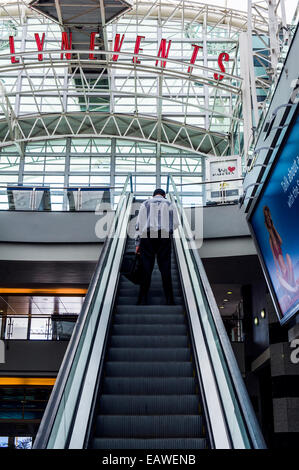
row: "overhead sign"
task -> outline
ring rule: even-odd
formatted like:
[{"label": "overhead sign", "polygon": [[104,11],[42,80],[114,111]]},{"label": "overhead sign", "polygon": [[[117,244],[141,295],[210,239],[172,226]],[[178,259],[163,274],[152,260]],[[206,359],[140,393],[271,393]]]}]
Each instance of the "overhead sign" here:
[{"label": "overhead sign", "polygon": [[230,156],[232,157],[212,158],[206,159],[206,180],[210,182],[206,189],[206,197],[207,203],[222,203],[234,201],[239,198],[239,189],[242,185],[241,178],[242,169],[241,168],[241,160],[239,156]]},{"label": "overhead sign", "polygon": [[[160,64],[160,68],[165,68],[167,63],[166,59],[169,57],[172,41],[162,38],[158,50],[157,55],[158,59],[154,62],[156,67]],[[223,73],[214,73],[214,79],[218,81],[223,81],[226,70],[224,63],[229,61],[229,54],[226,52],[221,52],[218,57],[218,62],[219,70]],[[112,61],[117,62],[124,42],[125,34],[116,34],[113,42]],[[140,64],[141,60],[137,55],[143,51],[142,44],[143,40],[145,40],[145,36],[137,35],[134,47],[132,61],[134,64]],[[38,32],[34,34],[38,55],[38,61],[43,61],[44,59],[43,52],[47,52],[44,50],[45,38],[45,32],[40,36]],[[61,45],[61,51],[70,51],[72,48],[72,33],[62,32]],[[203,47],[196,44],[192,44],[193,50],[189,62],[188,73],[192,73],[193,69],[192,65],[194,65],[197,59],[199,51]],[[97,32],[90,32],[89,53],[88,59],[91,61],[98,58],[94,55]],[[9,36],[9,42],[11,58],[11,63],[19,63],[19,59],[16,57],[17,53],[15,49],[14,36]],[[72,52],[61,52],[61,60],[65,59],[70,60],[72,59]]]},{"label": "overhead sign", "polygon": [[248,221],[257,246],[259,255],[279,319],[283,323],[299,311],[299,245],[298,241],[299,225],[299,112],[286,137],[279,156],[264,185],[263,189]]}]

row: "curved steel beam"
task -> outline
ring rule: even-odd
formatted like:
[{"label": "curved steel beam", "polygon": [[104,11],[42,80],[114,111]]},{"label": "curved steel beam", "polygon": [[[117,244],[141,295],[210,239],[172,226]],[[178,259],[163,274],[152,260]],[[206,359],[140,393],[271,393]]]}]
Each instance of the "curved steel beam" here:
[{"label": "curved steel beam", "polygon": [[[113,52],[101,50],[99,51],[93,51],[93,55],[104,55],[107,59],[96,59],[92,61],[92,70],[99,68],[99,73],[104,69],[115,69],[124,70],[125,74],[131,71],[142,72],[158,76],[173,78],[185,79],[192,82],[210,86],[217,89],[238,94],[240,93],[240,86],[243,80],[240,76],[233,75],[226,72],[221,72],[223,80],[215,80],[214,73],[219,74],[219,70],[196,64],[192,64],[192,73],[186,72],[190,66],[190,62],[184,62],[169,58],[163,58],[163,62],[166,62],[166,67],[161,67],[144,63],[137,64],[130,61],[127,62],[119,60],[115,63],[112,59]],[[85,56],[91,52],[88,50],[65,50],[64,53],[70,53],[73,57],[68,60],[58,58],[62,50],[44,50],[42,53],[43,57],[43,61],[33,60],[33,57],[41,53],[37,51],[16,52],[14,55],[21,61],[18,63],[10,63],[0,66],[0,75],[14,71],[31,70],[35,70],[46,67],[58,68],[73,67],[82,67],[87,65],[91,65],[91,61],[80,56]],[[155,62],[160,59],[159,57],[141,53],[138,53],[138,59]],[[126,59],[134,57],[134,53],[119,51],[118,55]],[[0,54],[0,65],[2,60],[10,60],[11,54]],[[168,63],[179,68],[175,70],[166,68]],[[209,77],[205,76],[204,73],[210,73]],[[180,70],[183,66],[185,70]],[[231,84],[236,82],[238,85]]]},{"label": "curved steel beam", "polygon": [[[59,113],[21,116],[13,121],[12,128],[14,135],[13,140],[5,119],[0,119],[0,147],[18,144],[25,142],[71,137],[98,138],[115,138],[156,143],[188,151],[198,155],[211,156],[222,156],[229,155],[231,150],[231,144],[229,135],[212,132],[192,126],[165,119],[159,119],[143,115],[115,114],[95,112],[74,112],[63,114]],[[159,133],[159,125],[161,130]]]},{"label": "curved steel beam", "polygon": [[[211,25],[217,27],[226,27],[233,31],[247,31],[247,13],[229,8],[218,6],[211,5],[206,4],[196,0],[185,0],[181,2],[174,0],[138,0],[133,3],[132,9],[124,15],[128,17],[138,17],[140,25],[144,21],[149,18],[159,19],[165,24],[169,21],[176,20],[181,21],[182,17],[191,24],[193,23],[202,24],[205,20],[207,25]],[[23,0],[17,0],[13,2],[2,2],[0,6],[0,17],[21,20],[22,16],[26,17],[38,16],[36,12],[29,8],[27,2]],[[268,31],[267,17],[263,17],[260,15],[253,15],[253,26],[260,30]]]}]

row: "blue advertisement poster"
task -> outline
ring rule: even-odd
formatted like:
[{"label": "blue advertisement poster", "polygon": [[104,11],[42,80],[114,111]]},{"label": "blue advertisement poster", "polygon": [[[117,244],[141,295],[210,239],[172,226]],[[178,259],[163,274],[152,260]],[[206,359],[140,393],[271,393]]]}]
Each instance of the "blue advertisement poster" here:
[{"label": "blue advertisement poster", "polygon": [[276,306],[280,320],[284,322],[299,310],[299,115],[296,120],[276,164],[254,209],[250,222],[265,267],[272,292],[276,298]]}]

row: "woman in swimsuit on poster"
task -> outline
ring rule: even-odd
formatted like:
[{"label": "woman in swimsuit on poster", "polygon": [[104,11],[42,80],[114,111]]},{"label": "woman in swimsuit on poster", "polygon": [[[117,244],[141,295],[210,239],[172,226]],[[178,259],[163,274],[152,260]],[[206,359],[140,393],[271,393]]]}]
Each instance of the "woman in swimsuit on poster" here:
[{"label": "woman in swimsuit on poster", "polygon": [[293,267],[291,259],[289,255],[290,254],[286,254],[286,262],[285,262],[281,248],[282,240],[273,223],[269,207],[265,205],[263,209],[264,214],[265,222],[266,227],[269,233],[269,241],[275,264],[277,272],[277,276],[282,287],[284,287],[287,291],[292,293],[296,293],[299,287],[295,281]]}]

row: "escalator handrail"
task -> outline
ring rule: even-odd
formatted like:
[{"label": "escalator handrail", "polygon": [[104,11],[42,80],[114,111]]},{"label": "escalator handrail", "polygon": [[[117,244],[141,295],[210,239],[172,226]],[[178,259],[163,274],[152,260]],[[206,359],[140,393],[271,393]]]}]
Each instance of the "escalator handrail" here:
[{"label": "escalator handrail", "polygon": [[33,449],[42,449],[46,448],[57,413],[73,363],[75,356],[87,318],[93,302],[97,287],[110,245],[112,239],[109,235],[113,232],[118,209],[124,197],[128,200],[130,192],[127,192],[128,185],[132,186],[132,177],[130,173],[125,182],[123,190],[120,196],[119,202],[115,213],[115,217],[105,241],[102,249],[86,295],[82,307],[81,311],[75,326],[61,365],[57,377],[41,422],[33,445]]},{"label": "escalator handrail", "polygon": [[[128,193],[127,203],[122,212],[122,221],[118,229],[118,236],[114,235],[112,244],[116,239],[112,263],[106,262],[109,267],[109,274],[107,277],[107,282],[102,296],[96,298],[96,302],[101,304],[100,309],[101,314],[98,317],[89,352],[89,356],[82,384],[78,398],[71,429],[68,438],[68,443],[67,447],[75,449],[83,448],[86,441],[86,435],[88,431],[89,421],[92,415],[91,412],[95,395],[97,378],[99,371],[99,365],[104,357],[105,351],[105,341],[107,337],[109,322],[113,308],[119,273],[122,257],[126,241],[126,233],[128,220],[131,213],[133,196],[132,193]],[[99,303],[97,299],[102,299]]]},{"label": "escalator handrail", "polygon": [[[206,299],[220,342],[223,353],[238,402],[250,439],[253,448],[258,449],[265,449],[266,445],[255,413],[250,400],[239,368],[226,331],[213,293],[200,257],[196,247],[194,238],[190,237],[188,242],[192,249],[190,251],[197,270],[199,281],[203,288]],[[191,231],[187,217],[179,197],[175,183],[171,175],[168,175],[168,189],[171,182],[175,197],[180,204],[176,203],[177,210],[183,219],[191,234]]]},{"label": "escalator handrail", "polygon": [[259,449],[264,449],[266,446],[259,424],[242,377],[238,364],[225,328],[215,299],[200,257],[197,251],[192,250],[192,252],[202,283],[203,288],[208,301],[218,335],[230,374],[238,400],[239,405],[242,411],[250,437],[251,442],[254,448]]}]

